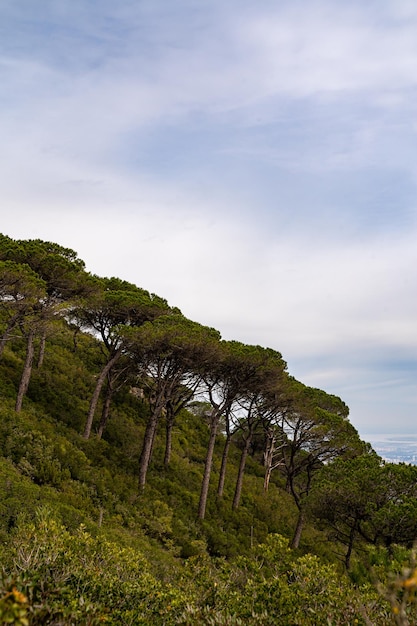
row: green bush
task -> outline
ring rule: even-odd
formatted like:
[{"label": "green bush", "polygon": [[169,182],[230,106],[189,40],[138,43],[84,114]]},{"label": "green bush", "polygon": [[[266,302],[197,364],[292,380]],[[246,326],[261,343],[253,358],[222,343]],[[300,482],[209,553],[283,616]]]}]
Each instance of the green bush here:
[{"label": "green bush", "polygon": [[49,509],[40,509],[34,522],[21,522],[11,535],[10,543],[2,549],[2,561],[14,581],[15,595],[4,584],[1,595],[5,609],[9,610],[10,598],[20,597],[31,624],[96,624],[100,623],[117,624],[173,624],[185,605],[185,598],[173,588],[164,586],[154,578],[150,572],[146,559],[136,551],[118,546],[101,536],[94,537],[81,526],[76,532],[71,533],[52,517]]}]

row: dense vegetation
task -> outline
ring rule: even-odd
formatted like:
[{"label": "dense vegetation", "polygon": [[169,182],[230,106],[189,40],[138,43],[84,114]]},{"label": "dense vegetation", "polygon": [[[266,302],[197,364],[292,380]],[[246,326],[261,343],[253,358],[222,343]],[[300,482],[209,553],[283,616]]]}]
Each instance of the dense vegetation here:
[{"label": "dense vegetation", "polygon": [[348,420],[348,408],[340,398],[295,381],[278,351],[221,339],[219,332],[187,319],[162,298],[118,278],[92,277],[74,251],[40,240],[16,241],[0,234],[0,575],[0,624],[121,624],[248,625],[411,624],[417,621],[414,605],[417,577],[412,548],[417,532],[417,467],[384,463],[360,437]]}]

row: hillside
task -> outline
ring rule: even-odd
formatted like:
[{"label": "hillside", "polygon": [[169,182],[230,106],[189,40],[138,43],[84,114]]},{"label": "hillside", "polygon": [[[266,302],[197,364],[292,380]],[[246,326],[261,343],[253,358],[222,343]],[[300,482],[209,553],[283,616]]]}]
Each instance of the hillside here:
[{"label": "hillside", "polygon": [[409,550],[417,533],[416,469],[384,463],[359,437],[349,422],[347,406],[337,397],[304,386],[289,375],[280,354],[265,348],[222,341],[217,332],[187,320],[163,300],[121,280],[90,277],[75,253],[44,242],[16,242],[4,237],[0,242],[2,351],[0,361],[0,554],[3,570],[0,605],[1,623],[32,624],[338,624],[405,624],[413,621],[416,580]]}]

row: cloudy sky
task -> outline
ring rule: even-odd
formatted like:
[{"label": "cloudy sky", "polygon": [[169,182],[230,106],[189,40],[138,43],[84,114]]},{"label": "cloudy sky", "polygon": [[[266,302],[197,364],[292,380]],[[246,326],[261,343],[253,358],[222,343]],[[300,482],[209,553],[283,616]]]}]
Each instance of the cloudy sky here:
[{"label": "cloudy sky", "polygon": [[14,238],[43,238],[75,249],[93,273],[127,279],[166,298],[192,319],[219,329],[223,337],[271,347],[281,351],[292,374],[305,383],[341,396],[351,409],[351,421],[363,436],[381,433],[417,433],[417,3],[413,0],[174,0],[0,0],[0,231]]}]

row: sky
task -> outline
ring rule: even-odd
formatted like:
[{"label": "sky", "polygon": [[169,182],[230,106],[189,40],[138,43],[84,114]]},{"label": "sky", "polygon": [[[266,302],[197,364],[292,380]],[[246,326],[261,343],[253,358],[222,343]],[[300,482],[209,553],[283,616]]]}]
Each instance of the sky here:
[{"label": "sky", "polygon": [[122,278],[163,297],[193,320],[219,329],[223,337],[272,348],[281,352],[291,374],[304,383],[340,396],[350,406],[350,420],[367,441],[381,433],[417,433],[417,3],[413,0],[175,0],[0,0],[0,232],[13,238],[50,240],[76,250],[91,273]]}]

